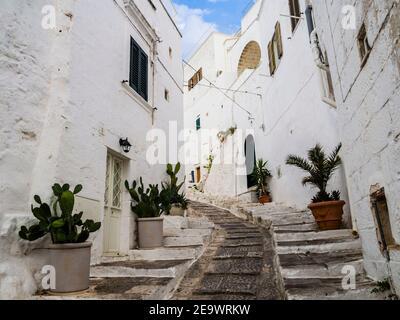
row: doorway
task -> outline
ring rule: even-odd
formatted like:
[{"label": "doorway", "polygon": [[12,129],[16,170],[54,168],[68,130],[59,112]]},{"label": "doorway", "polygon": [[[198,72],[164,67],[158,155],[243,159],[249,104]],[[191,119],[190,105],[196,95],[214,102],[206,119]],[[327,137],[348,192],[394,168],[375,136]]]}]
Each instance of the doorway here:
[{"label": "doorway", "polygon": [[120,234],[122,210],[122,199],[123,195],[122,190],[122,181],[124,169],[124,160],[108,152],[107,159],[104,204],[104,222],[103,251],[104,255],[112,256],[119,255],[120,249]]},{"label": "doorway", "polygon": [[256,179],[252,175],[254,171],[256,163],[256,154],[254,136],[250,135],[246,138],[244,147],[246,163],[247,183],[247,188],[249,189],[252,187],[257,185],[257,183]]}]

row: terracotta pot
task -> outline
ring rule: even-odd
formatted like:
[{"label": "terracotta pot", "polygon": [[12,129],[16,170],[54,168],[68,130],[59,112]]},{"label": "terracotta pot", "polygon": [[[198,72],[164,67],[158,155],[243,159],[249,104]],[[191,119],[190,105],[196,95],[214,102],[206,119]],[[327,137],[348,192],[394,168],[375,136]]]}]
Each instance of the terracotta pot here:
[{"label": "terracotta pot", "polygon": [[173,216],[182,216],[182,218],[185,214],[185,210],[178,205],[172,205],[172,207],[170,211],[170,215]]},{"label": "terracotta pot", "polygon": [[163,223],[164,217],[160,217],[156,218],[138,218],[138,227],[139,247],[142,249],[148,249],[162,247],[163,245]]},{"label": "terracotta pot", "polygon": [[262,204],[270,203],[271,201],[271,197],[268,195],[263,195],[259,197],[259,202]]},{"label": "terracotta pot", "polygon": [[342,225],[343,207],[345,205],[345,201],[329,201],[327,202],[323,202],[310,204],[308,207],[312,212],[314,216],[320,230],[335,230],[340,229]]},{"label": "terracotta pot", "polygon": [[73,293],[87,290],[89,287],[90,265],[91,250],[92,242],[83,242],[85,243],[61,244],[52,244],[47,247],[49,251],[50,261],[50,265],[54,267],[56,272],[56,278],[55,289],[49,290],[54,293]]}]

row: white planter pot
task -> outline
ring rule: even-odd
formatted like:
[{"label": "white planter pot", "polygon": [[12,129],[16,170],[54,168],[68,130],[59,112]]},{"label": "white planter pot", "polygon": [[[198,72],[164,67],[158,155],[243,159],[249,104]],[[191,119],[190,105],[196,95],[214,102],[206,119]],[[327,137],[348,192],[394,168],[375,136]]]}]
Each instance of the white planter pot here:
[{"label": "white planter pot", "polygon": [[92,242],[84,242],[84,243],[64,244],[52,244],[47,246],[50,258],[50,265],[54,267],[56,272],[55,279],[56,280],[55,289],[49,290],[54,293],[70,293],[83,291],[89,289],[90,262]]},{"label": "white planter pot", "polygon": [[162,247],[163,245],[163,223],[164,217],[160,217],[158,218],[138,218],[138,229],[139,247],[142,249],[148,249]]},{"label": "white planter pot", "polygon": [[185,210],[179,206],[177,206],[173,205],[170,211],[170,215],[173,216],[182,216],[182,218],[185,214]]}]

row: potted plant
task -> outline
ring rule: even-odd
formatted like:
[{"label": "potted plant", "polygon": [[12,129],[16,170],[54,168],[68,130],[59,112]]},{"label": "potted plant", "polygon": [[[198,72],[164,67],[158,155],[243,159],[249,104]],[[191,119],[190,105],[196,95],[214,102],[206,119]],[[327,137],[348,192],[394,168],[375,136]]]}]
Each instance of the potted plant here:
[{"label": "potted plant", "polygon": [[305,185],[309,184],[319,189],[319,191],[316,196],[312,199],[312,203],[308,207],[312,212],[320,229],[323,230],[335,230],[340,228],[342,223],[343,209],[345,202],[340,200],[340,191],[327,192],[327,186],[330,179],[335,171],[341,164],[341,158],[338,156],[342,145],[340,143],[328,157],[321,146],[318,143],[316,146],[308,151],[308,160],[291,154],[287,159],[287,164],[295,166],[309,173],[309,176],[304,177],[302,183]]},{"label": "potted plant", "polygon": [[253,173],[253,177],[257,183],[257,189],[259,200],[259,202],[263,204],[271,202],[271,199],[270,194],[267,187],[267,179],[273,176],[269,170],[268,171],[267,165],[268,167],[268,162],[263,160],[264,159],[259,159],[256,163]]},{"label": "potted plant", "polygon": [[34,200],[39,206],[37,207],[31,206],[32,213],[40,222],[29,227],[22,226],[18,234],[23,240],[34,241],[50,233],[52,244],[48,248],[50,255],[50,264],[55,268],[56,274],[56,279],[55,288],[50,291],[57,293],[69,293],[83,291],[89,289],[90,261],[92,243],[87,241],[89,234],[96,231],[101,227],[101,223],[90,220],[82,221],[83,211],[77,214],[73,214],[75,199],[75,195],[79,193],[82,189],[82,185],[77,185],[72,193],[68,184],[62,186],[58,184],[54,184],[52,188],[54,194],[52,206],[42,202],[41,198],[37,195],[34,196]]},{"label": "potted plant", "polygon": [[165,213],[175,216],[184,216],[185,211],[188,205],[188,202],[184,193],[180,193],[180,190],[183,186],[185,182],[185,178],[182,183],[178,184],[178,179],[177,175],[179,172],[182,165],[178,162],[175,167],[168,163],[166,171],[171,180],[162,184],[163,191],[162,196],[162,207]]},{"label": "potted plant", "polygon": [[144,187],[142,178],[140,177],[139,186],[135,180],[130,187],[128,181],[125,181],[125,186],[132,198],[131,207],[132,211],[137,215],[138,229],[138,235],[139,247],[142,249],[148,249],[162,247],[163,243],[163,217],[161,216],[163,212],[163,207],[162,203],[165,203],[167,197],[166,190],[160,193],[158,185],[151,185],[147,188]]}]

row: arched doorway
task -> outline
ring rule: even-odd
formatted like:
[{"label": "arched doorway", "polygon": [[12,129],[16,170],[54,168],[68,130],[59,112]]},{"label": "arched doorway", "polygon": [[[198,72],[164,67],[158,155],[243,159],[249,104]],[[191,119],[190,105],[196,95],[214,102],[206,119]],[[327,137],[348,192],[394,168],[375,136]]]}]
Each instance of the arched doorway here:
[{"label": "arched doorway", "polygon": [[256,164],[256,154],[254,136],[250,135],[246,137],[244,149],[245,153],[246,164],[247,182],[247,188],[250,188],[257,185],[257,182],[252,175],[253,172]]},{"label": "arched doorway", "polygon": [[250,41],[243,50],[238,64],[238,76],[239,76],[247,69],[255,69],[260,65],[261,55],[261,49],[259,45],[256,41]]}]

